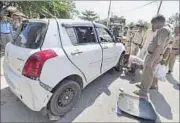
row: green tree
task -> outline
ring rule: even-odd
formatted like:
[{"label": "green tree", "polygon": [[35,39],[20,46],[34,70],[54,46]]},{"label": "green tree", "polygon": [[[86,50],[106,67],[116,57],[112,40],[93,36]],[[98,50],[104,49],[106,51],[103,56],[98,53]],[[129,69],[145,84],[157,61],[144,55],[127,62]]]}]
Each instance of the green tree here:
[{"label": "green tree", "polygon": [[131,22],[126,26],[130,27],[134,27],[135,25],[135,23],[133,22]]},{"label": "green tree", "polygon": [[115,15],[111,17],[110,20],[111,23],[118,23],[116,22],[123,24],[127,23],[126,22],[125,18],[123,16],[119,17]]},{"label": "green tree", "polygon": [[140,20],[139,19],[137,23],[143,25],[144,25],[145,29],[148,29],[149,27],[149,23],[146,21]]},{"label": "green tree", "polygon": [[98,23],[102,24],[106,26],[107,26],[107,23],[108,19],[103,19],[101,20],[102,19],[98,20]]},{"label": "green tree", "polygon": [[53,0],[51,1],[6,1],[2,2],[4,7],[0,9],[2,9],[4,10],[10,6],[18,7],[17,8],[17,9],[25,14],[28,18],[37,17],[41,14],[45,14],[48,17],[53,18],[51,17],[58,18],[72,18],[73,16],[78,14],[78,12],[75,8],[75,4],[74,3],[70,3],[64,0]]},{"label": "green tree", "polygon": [[179,13],[175,13],[177,14],[170,16],[172,17],[169,17],[167,21],[174,26],[175,26],[179,25],[180,21],[180,14]]},{"label": "green tree", "polygon": [[99,17],[94,11],[87,10],[84,12],[82,12],[82,16],[80,16],[78,17],[84,20],[92,21],[96,21],[100,18]]}]

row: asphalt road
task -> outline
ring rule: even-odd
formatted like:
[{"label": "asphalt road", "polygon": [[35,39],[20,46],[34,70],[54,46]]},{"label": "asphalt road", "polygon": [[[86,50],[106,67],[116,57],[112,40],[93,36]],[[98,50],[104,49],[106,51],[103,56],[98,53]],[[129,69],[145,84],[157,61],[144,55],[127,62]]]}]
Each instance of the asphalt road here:
[{"label": "asphalt road", "polygon": [[[58,121],[53,122],[143,122],[140,120],[127,114],[123,114],[119,116],[116,113],[116,105],[120,88],[123,88],[128,94],[133,94],[133,90],[137,89],[132,81],[131,83],[131,78],[122,74],[115,72],[108,72],[97,79],[84,89],[81,98],[76,105],[74,109],[65,116]],[[175,66],[175,70],[173,75],[168,75],[167,78],[168,81],[164,82],[159,82],[159,91],[154,90],[150,92],[150,100],[158,116],[157,122],[179,122],[179,86],[176,85],[179,81],[179,62],[178,59]],[[41,115],[41,113],[32,111],[28,108],[11,93],[5,80],[3,75],[3,71],[1,66],[1,122],[50,122],[47,118]]]}]

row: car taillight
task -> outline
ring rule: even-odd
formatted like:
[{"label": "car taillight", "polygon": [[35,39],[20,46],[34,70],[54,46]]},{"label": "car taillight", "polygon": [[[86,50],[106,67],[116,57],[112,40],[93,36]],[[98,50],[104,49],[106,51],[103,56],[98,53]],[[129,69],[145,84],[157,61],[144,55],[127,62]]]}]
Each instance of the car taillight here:
[{"label": "car taillight", "polygon": [[53,58],[57,56],[55,52],[51,50],[42,50],[44,51],[40,51],[35,53],[29,57],[25,64],[22,74],[27,77],[35,80],[39,78],[40,76],[43,65],[45,62],[46,61],[51,58]]}]

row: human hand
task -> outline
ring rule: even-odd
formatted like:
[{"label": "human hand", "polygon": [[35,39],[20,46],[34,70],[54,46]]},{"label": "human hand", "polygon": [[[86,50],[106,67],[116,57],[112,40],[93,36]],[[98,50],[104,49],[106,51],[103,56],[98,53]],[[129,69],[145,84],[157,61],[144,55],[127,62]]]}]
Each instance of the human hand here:
[{"label": "human hand", "polygon": [[166,59],[162,59],[160,62],[161,65],[164,65],[166,63]]},{"label": "human hand", "polygon": [[141,50],[143,46],[141,45],[139,47]]}]

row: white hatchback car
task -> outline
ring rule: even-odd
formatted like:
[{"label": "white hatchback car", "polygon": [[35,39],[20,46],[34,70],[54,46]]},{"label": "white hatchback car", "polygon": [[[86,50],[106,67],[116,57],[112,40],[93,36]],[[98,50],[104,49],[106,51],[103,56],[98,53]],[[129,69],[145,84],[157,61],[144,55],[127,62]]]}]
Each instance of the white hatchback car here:
[{"label": "white hatchback car", "polygon": [[11,90],[19,99],[33,111],[39,111],[45,107],[54,115],[58,116],[63,115],[72,109],[73,106],[80,96],[82,89],[95,79],[112,68],[116,68],[116,70],[122,70],[123,58],[125,49],[122,43],[116,43],[114,38],[107,28],[103,25],[91,22],[81,21],[77,21],[66,19],[44,19],[42,20],[29,20],[23,21],[16,34],[13,42],[7,44],[5,51],[5,55],[3,67],[4,69],[4,74]]}]

